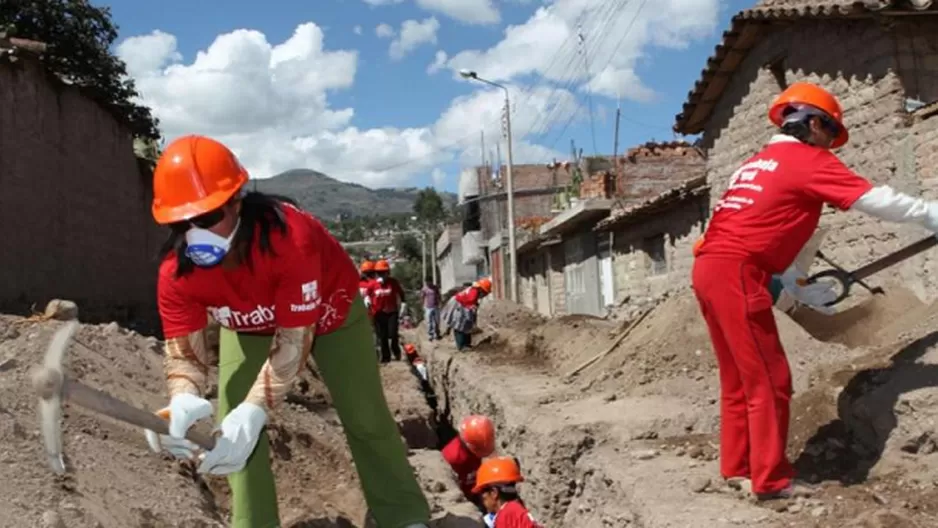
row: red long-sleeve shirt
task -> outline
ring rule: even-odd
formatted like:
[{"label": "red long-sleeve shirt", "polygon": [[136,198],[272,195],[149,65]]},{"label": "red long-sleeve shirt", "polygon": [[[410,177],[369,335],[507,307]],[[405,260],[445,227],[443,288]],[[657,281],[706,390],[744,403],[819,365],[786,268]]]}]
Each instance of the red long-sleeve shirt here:
[{"label": "red long-sleeve shirt", "polygon": [[474,485],[475,474],[481,465],[482,460],[470,451],[457,436],[445,446],[441,452],[444,459],[450,466],[456,475],[456,479],[465,496],[468,498],[472,496],[472,489]]},{"label": "red long-sleeve shirt", "polygon": [[456,294],[456,301],[466,308],[478,308],[480,297],[479,290],[474,287],[470,287]]},{"label": "red long-sleeve shirt", "polygon": [[397,312],[400,308],[400,304],[404,298],[404,291],[399,282],[392,277],[386,277],[382,280],[378,279],[373,280],[368,286],[367,293],[371,298],[372,304],[372,311],[375,313],[392,313]]}]

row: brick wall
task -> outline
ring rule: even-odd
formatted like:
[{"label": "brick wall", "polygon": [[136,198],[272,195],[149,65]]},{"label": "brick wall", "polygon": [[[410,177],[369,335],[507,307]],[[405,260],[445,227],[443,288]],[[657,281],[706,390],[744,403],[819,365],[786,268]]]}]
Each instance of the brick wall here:
[{"label": "brick wall", "polygon": [[[552,170],[541,164],[539,165],[514,165],[513,170],[513,183],[515,191],[549,188],[569,184],[572,172],[561,169]],[[504,195],[494,199],[481,202],[481,215],[483,235],[486,240],[493,236],[507,225],[507,201]],[[537,195],[516,195],[514,201],[516,220],[528,217],[550,216],[554,201],[554,193],[546,193]],[[504,193],[504,167],[501,179],[502,187],[498,187],[491,177],[488,168],[481,168],[478,170],[480,181],[480,191],[482,196]]]},{"label": "brick wall", "polygon": [[707,166],[704,152],[684,142],[675,142],[671,143],[650,143],[629,149],[620,160],[620,167],[616,189],[616,194],[624,198],[623,203],[640,202],[669,190],[679,183],[704,174]]},{"label": "brick wall", "polygon": [[[709,200],[707,195],[691,198],[639,222],[614,230],[613,245],[613,262],[617,303],[629,296],[631,303],[640,303],[674,290],[689,285],[693,259],[690,247],[703,231],[709,209]],[[654,274],[646,240],[663,235],[664,241],[666,270]]]},{"label": "brick wall", "polygon": [[150,178],[141,176],[133,150],[131,138],[108,113],[77,91],[51,80],[36,61],[26,57],[12,65],[0,64],[0,224],[5,226],[5,250],[0,253],[0,309],[19,312],[36,302],[40,308],[51,298],[60,297],[78,301],[84,320],[118,319],[135,321],[143,330],[153,323],[155,304],[156,253],[163,236],[150,217]]},{"label": "brick wall", "polygon": [[[786,80],[790,83],[801,79],[820,83],[840,98],[851,133],[850,142],[836,153],[854,170],[877,183],[887,183],[904,192],[938,198],[938,177],[935,173],[935,124],[932,119],[911,126],[904,105],[906,94],[929,102],[938,98],[938,48],[933,43],[938,23],[925,18],[910,17],[895,21],[891,31],[875,21],[805,21],[777,31],[754,48],[737,71],[707,124],[702,143],[708,154],[708,179],[713,189],[711,201],[715,201],[726,188],[729,176],[745,159],[757,151],[774,132],[766,116],[768,104],[781,90],[772,74],[763,65],[785,52]],[[927,235],[923,228],[884,223],[854,212],[842,213],[826,209],[821,224],[833,227],[822,247],[828,255],[850,269]],[[926,271],[934,264],[932,256],[922,256],[897,267],[894,272],[871,278],[870,283],[885,285],[893,277],[927,300],[938,296],[934,279]]]}]

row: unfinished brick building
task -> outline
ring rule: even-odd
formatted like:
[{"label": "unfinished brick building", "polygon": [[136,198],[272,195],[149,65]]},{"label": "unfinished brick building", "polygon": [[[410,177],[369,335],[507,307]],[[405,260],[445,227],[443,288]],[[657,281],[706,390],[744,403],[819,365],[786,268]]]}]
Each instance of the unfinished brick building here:
[{"label": "unfinished brick building", "polygon": [[155,290],[158,248],[164,235],[150,217],[151,179],[135,157],[131,135],[105,109],[47,72],[36,55],[42,51],[42,44],[12,40],[0,40],[0,222],[5,226],[5,249],[0,254],[0,310],[19,312],[57,297],[78,301],[82,320],[119,320],[142,329],[155,329]]},{"label": "unfinished brick building", "polygon": [[[725,190],[730,174],[774,133],[766,115],[770,101],[790,83],[803,80],[820,83],[840,98],[851,135],[850,142],[837,153],[854,170],[878,183],[886,183],[911,194],[938,199],[938,119],[932,118],[938,111],[938,13],[931,0],[875,0],[863,4],[845,0],[763,0],[756,7],[737,13],[676,119],[675,131],[685,134],[702,134],[702,146],[707,152],[707,178],[712,189],[711,204]],[[889,225],[855,213],[825,214],[821,224],[832,228],[822,249],[847,268],[866,262],[929,234],[921,227]],[[934,251],[908,261],[891,272],[871,279],[874,284],[886,285],[894,277],[923,298],[934,299],[938,291],[934,273],[928,273],[938,262],[938,254]]]}]

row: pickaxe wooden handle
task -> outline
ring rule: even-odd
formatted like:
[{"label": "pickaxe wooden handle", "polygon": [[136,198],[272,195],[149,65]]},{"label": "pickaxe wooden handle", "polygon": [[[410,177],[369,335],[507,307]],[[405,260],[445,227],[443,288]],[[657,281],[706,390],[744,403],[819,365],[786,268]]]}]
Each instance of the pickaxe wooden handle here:
[{"label": "pickaxe wooden handle", "polygon": [[[123,422],[151,430],[159,434],[169,434],[168,422],[154,413],[138,408],[99,390],[67,377],[62,369],[62,361],[71,339],[78,327],[78,321],[70,321],[56,331],[45,356],[43,365],[36,369],[33,375],[33,386],[39,396],[40,424],[50,466],[57,473],[65,473],[65,468],[62,456],[61,420],[61,402],[63,397],[77,405]],[[190,429],[186,435],[187,439],[206,450],[211,450],[216,442],[213,437]]]}]

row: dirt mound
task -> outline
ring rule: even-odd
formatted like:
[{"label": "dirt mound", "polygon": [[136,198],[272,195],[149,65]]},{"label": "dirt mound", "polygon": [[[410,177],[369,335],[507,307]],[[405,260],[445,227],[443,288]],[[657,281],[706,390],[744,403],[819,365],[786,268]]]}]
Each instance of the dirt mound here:
[{"label": "dirt mound", "polygon": [[[0,315],[0,511],[4,512],[0,526],[80,527],[169,526],[199,527],[224,526],[228,510],[228,492],[225,478],[200,478],[190,466],[150,453],[140,430],[66,404],[62,431],[69,474],[57,478],[46,468],[36,414],[36,398],[28,385],[29,369],[39,361],[59,321],[35,322]],[[269,426],[283,525],[295,528],[364,526],[366,508],[338,418],[330,406],[328,393],[314,371],[300,379],[284,406],[272,418]],[[156,409],[165,404],[160,342],[110,325],[82,325],[67,355],[68,374],[141,408]],[[411,447],[435,447],[434,414],[427,406],[416,381],[402,362],[382,368],[386,397]],[[477,515],[465,517],[454,483],[441,478],[430,461],[440,453],[416,451],[414,464],[437,513],[436,527],[481,527]],[[429,482],[420,473],[424,466],[432,469]]]},{"label": "dirt mound", "polygon": [[483,302],[483,307],[480,311],[479,325],[484,328],[490,326],[499,328],[506,327],[519,331],[536,327],[545,322],[546,318],[538,313],[522,305],[507,300],[490,298]]}]

